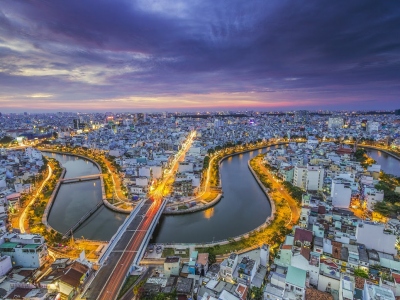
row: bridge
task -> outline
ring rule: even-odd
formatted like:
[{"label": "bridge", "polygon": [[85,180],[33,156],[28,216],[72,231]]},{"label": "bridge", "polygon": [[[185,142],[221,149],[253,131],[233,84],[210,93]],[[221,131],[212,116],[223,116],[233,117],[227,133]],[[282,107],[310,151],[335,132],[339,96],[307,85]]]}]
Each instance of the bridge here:
[{"label": "bridge", "polygon": [[84,215],[80,218],[78,222],[73,225],[72,227],[67,230],[63,237],[63,238],[67,238],[71,236],[75,230],[79,227],[89,218],[103,205],[103,201],[101,201],[97,203],[95,207],[94,207],[90,210]]},{"label": "bridge", "polygon": [[99,179],[104,175],[102,174],[95,174],[93,175],[89,175],[77,177],[72,178],[68,178],[60,179],[60,182],[63,183],[71,183],[76,182],[87,181],[92,180]]},{"label": "bridge", "polygon": [[131,213],[110,241],[105,251],[99,261],[101,266],[93,280],[90,284],[88,289],[82,293],[81,298],[92,299],[102,299],[107,300],[112,299],[116,299],[125,280],[140,262],[146,250],[147,245],[167,203],[163,196],[165,187],[173,178],[173,171],[178,168],[178,163],[190,147],[192,141],[196,133],[194,130],[190,135],[182,150],[175,159],[172,166],[171,171],[151,194],[151,198],[142,200]]}]

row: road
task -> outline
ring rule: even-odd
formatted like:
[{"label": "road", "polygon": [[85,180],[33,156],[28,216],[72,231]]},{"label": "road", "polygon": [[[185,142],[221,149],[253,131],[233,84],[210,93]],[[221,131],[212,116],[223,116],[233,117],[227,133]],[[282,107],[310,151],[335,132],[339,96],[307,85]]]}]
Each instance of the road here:
[{"label": "road", "polygon": [[52,170],[49,164],[48,167],[48,175],[44,181],[43,181],[41,186],[37,189],[36,194],[31,200],[22,212],[22,213],[19,219],[19,226],[21,233],[25,233],[25,230],[24,225],[27,213],[30,207],[38,197],[47,181],[51,178],[52,174]]},{"label": "road", "polygon": [[90,287],[83,297],[87,299],[103,299],[105,300],[116,299],[130,269],[132,263],[158,211],[164,200],[163,196],[164,190],[173,177],[175,171],[178,167],[179,161],[183,158],[190,147],[192,141],[195,136],[196,132],[192,132],[189,137],[183,148],[179,153],[178,157],[174,159],[171,169],[156,188],[151,190],[150,199],[148,199],[122,235],[120,239],[100,270],[98,272]]},{"label": "road", "polygon": [[280,183],[278,181],[265,166],[262,162],[262,158],[260,157],[256,157],[256,162],[260,168],[262,173],[268,177],[268,179],[272,184],[272,188],[277,191],[278,194],[279,192],[279,196],[286,200],[286,202],[289,208],[290,208],[291,214],[290,218],[288,218],[288,223],[285,225],[288,226],[291,224],[296,224],[300,216],[300,210],[297,203],[291,196],[283,185]]}]

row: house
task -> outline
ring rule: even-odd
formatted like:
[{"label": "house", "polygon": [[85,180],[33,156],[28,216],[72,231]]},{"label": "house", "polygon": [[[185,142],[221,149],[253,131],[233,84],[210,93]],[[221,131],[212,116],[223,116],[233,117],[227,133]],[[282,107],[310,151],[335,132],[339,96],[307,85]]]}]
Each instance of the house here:
[{"label": "house", "polygon": [[200,274],[206,274],[208,270],[208,262],[209,254],[207,253],[199,253],[197,259],[197,267]]},{"label": "house", "polygon": [[224,279],[228,281],[232,281],[233,279],[233,274],[238,262],[238,255],[235,253],[231,253],[229,257],[228,258],[223,260],[223,261],[220,265],[220,276]]},{"label": "house", "polygon": [[289,266],[287,272],[286,277],[285,290],[289,292],[289,295],[294,294],[296,299],[305,299],[305,293],[307,281],[307,272],[304,270],[291,266]]},{"label": "house", "polygon": [[13,265],[18,266],[29,268],[39,268],[44,264],[47,259],[47,248],[45,244],[26,244],[11,242],[6,242],[0,245],[0,251],[1,255],[5,255],[10,256],[12,261]]},{"label": "house", "polygon": [[295,229],[294,240],[294,245],[298,247],[302,247],[303,246],[307,247],[311,247],[312,242],[313,238],[313,232],[302,228],[297,228]]},{"label": "house", "polygon": [[172,275],[179,276],[179,274],[181,267],[181,262],[180,257],[176,256],[167,256],[164,262],[164,273],[166,277],[170,277]]},{"label": "house", "polygon": [[363,296],[363,300],[373,300],[377,299],[384,300],[395,300],[395,297],[393,291],[382,287],[371,284],[366,283],[365,285],[364,283]]},{"label": "house", "polygon": [[246,256],[241,258],[240,262],[238,263],[233,275],[233,277],[237,282],[242,283],[249,286],[251,283],[256,273],[258,266],[258,265],[255,260],[252,259]]},{"label": "house", "polygon": [[62,294],[69,299],[71,299],[79,292],[85,281],[89,276],[91,271],[89,267],[77,261],[72,262],[64,267],[64,263],[59,261],[54,267],[52,264],[52,271],[40,280],[41,284],[47,284],[49,289],[54,290]]}]

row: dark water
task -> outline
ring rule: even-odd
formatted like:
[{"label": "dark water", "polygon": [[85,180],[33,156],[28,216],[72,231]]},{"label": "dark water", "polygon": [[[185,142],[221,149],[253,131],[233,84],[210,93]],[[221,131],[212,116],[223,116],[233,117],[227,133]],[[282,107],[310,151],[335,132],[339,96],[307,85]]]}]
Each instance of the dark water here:
[{"label": "dark water", "polygon": [[[48,224],[58,231],[64,233],[76,223],[102,199],[100,179],[74,183],[62,184],[60,188],[49,215]],[[79,238],[83,237],[87,239],[98,240],[109,240],[114,234],[127,216],[127,215],[114,212],[102,206],[87,220],[73,233],[75,237]],[[94,174],[98,174],[99,171],[93,163],[83,159],[67,155],[45,153],[45,155],[52,157],[60,161],[63,166],[67,169],[65,178],[69,178]]]},{"label": "dark water", "polygon": [[63,167],[67,169],[64,178],[71,178],[89,175],[99,174],[100,172],[96,165],[91,162],[91,161],[80,158],[76,156],[56,154],[54,153],[44,153],[44,155],[54,158],[60,161]]},{"label": "dark water", "polygon": [[[174,243],[184,242],[189,243],[216,241],[239,235],[252,230],[264,222],[270,214],[270,204],[253,177],[248,168],[247,163],[249,159],[262,152],[259,150],[228,158],[221,165],[221,173],[224,196],[218,204],[207,210],[191,214],[174,216],[162,216],[153,236],[153,242]],[[57,197],[49,218],[49,224],[61,232],[67,230],[101,199],[100,185],[99,180],[89,181],[63,185]],[[78,229],[74,236],[100,240],[109,240],[127,216],[114,212],[102,206],[97,212]],[[94,174],[98,172],[96,167],[82,159],[72,159],[67,155],[51,155],[62,162],[68,170],[70,177]],[[368,154],[380,164],[385,172],[400,176],[400,162],[384,153],[374,150],[368,150]]]},{"label": "dark water", "polygon": [[381,151],[377,150],[367,149],[366,147],[366,149],[368,156],[372,157],[377,163],[377,164],[381,165],[381,169],[386,173],[391,174],[396,176],[400,176],[400,161],[393,157]]},{"label": "dark water", "polygon": [[270,204],[267,198],[258,185],[248,168],[247,164],[250,159],[261,152],[260,150],[231,157],[223,161],[221,165],[222,187],[223,185],[224,196],[218,204],[208,210],[189,214],[173,216],[163,216],[159,224],[156,229],[153,237],[155,242],[166,243],[182,242],[189,243],[203,242],[220,240],[239,235],[252,230],[263,223],[270,214],[271,210]]}]

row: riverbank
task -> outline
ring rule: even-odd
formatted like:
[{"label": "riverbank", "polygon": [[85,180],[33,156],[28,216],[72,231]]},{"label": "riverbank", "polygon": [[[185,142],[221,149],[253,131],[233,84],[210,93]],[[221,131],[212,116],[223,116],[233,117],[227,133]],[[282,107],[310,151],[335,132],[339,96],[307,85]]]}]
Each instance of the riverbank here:
[{"label": "riverbank", "polygon": [[[217,204],[221,200],[222,196],[219,191],[222,191],[222,181],[220,173],[220,167],[223,161],[231,157],[242,154],[266,148],[272,146],[277,146],[287,144],[287,142],[280,142],[282,143],[268,144],[263,144],[245,149],[238,150],[233,147],[224,149],[222,153],[213,156],[210,160],[209,165],[206,172],[207,176],[204,182],[204,190],[201,194],[197,196],[183,201],[178,203],[167,204],[167,208],[170,207],[177,208],[180,210],[165,210],[164,213],[166,215],[179,215],[183,214],[196,212],[200,211],[205,210]],[[184,209],[183,206],[187,204],[190,204],[195,201],[196,203],[196,207]],[[217,195],[211,199],[205,196],[208,193],[212,195],[213,191]],[[215,159],[219,160],[215,163]],[[211,182],[215,183],[211,186]],[[219,178],[214,178],[217,176]]]},{"label": "riverbank", "polygon": [[196,206],[191,208],[178,210],[167,210],[165,209],[163,213],[165,215],[174,215],[187,214],[196,212],[200,211],[205,210],[215,205],[221,200],[222,196],[222,194],[218,194],[213,200],[201,206]]},{"label": "riverbank", "polygon": [[70,152],[66,152],[44,148],[45,149],[39,148],[38,148],[40,151],[52,153],[56,154],[73,156],[81,158],[85,160],[89,161],[95,165],[99,171],[100,172],[101,172],[103,176],[100,176],[100,179],[102,191],[102,200],[104,205],[109,209],[119,213],[129,214],[132,210],[133,209],[126,209],[118,207],[111,203],[109,201],[107,198],[107,194],[106,187],[104,179],[105,176],[108,176],[108,173],[104,173],[104,171],[100,164],[93,159],[89,157],[79,154],[72,153]]},{"label": "riverbank", "polygon": [[[200,251],[211,251],[215,254],[220,255],[225,255],[231,251],[244,252],[254,249],[265,243],[273,245],[277,245],[291,229],[294,224],[298,222],[298,205],[293,208],[297,211],[291,212],[291,207],[281,195],[281,189],[274,188],[280,192],[272,192],[266,187],[271,185],[267,178],[265,173],[269,172],[266,168],[262,169],[257,167],[258,163],[262,160],[262,156],[258,156],[247,163],[249,169],[260,187],[271,203],[272,213],[263,223],[253,230],[238,236],[219,241],[204,243],[195,243],[190,245]],[[189,244],[164,244],[164,248],[171,248],[179,246],[188,246]],[[276,186],[279,183],[271,183]],[[295,203],[294,198],[291,202]],[[289,195],[284,196],[289,198]]]}]

